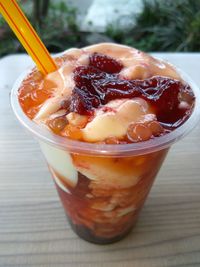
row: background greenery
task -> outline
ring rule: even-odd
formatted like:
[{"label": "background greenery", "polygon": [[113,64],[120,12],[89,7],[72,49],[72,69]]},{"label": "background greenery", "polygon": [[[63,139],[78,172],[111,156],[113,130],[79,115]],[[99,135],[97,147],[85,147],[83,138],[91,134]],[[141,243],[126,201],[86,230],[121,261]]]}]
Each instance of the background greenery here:
[{"label": "background greenery", "polygon": [[[86,32],[81,32],[77,23],[77,10],[69,6],[64,2],[56,3],[49,0],[21,0],[20,3],[26,14],[46,45],[50,52],[59,52],[73,46],[80,47],[93,43],[104,41],[111,41],[129,45],[145,51],[200,51],[200,0],[154,0],[152,1],[144,0],[142,13],[136,19],[135,26],[126,31],[120,30],[117,24],[110,24],[104,34],[98,34]],[[0,16],[0,57],[10,53],[25,52],[5,22]]]}]

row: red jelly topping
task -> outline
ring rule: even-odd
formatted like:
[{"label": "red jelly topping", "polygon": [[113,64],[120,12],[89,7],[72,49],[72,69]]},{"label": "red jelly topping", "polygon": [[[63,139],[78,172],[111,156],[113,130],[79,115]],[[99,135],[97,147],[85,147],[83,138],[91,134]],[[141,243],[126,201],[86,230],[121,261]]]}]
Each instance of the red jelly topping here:
[{"label": "red jelly topping", "polygon": [[138,82],[141,89],[142,97],[149,101],[153,106],[155,108],[158,121],[168,123],[173,123],[180,119],[183,114],[180,112],[179,103],[180,103],[179,99],[179,95],[183,90],[185,86],[179,81],[172,79],[171,79],[164,77],[152,77],[152,78],[141,81]]},{"label": "red jelly topping", "polygon": [[94,93],[93,95],[89,89],[85,86],[81,86],[80,88],[76,87],[73,89],[72,94],[72,99],[70,107],[70,110],[77,113],[82,114],[92,115],[92,110],[100,105],[100,101],[98,97]]},{"label": "red jelly topping", "polygon": [[102,105],[106,104],[110,101],[116,99],[141,97],[151,104],[155,111],[158,121],[164,124],[168,128],[172,128],[177,127],[186,120],[189,115],[188,110],[191,106],[180,107],[180,102],[182,101],[181,96],[183,96],[191,102],[194,98],[191,88],[186,84],[184,84],[177,80],[165,77],[157,76],[142,80],[127,80],[120,78],[118,74],[123,67],[121,63],[112,58],[101,54],[95,53],[90,56],[89,66],[85,66],[77,67],[74,71],[74,75],[75,87],[72,94],[70,110],[83,115],[91,115],[94,109]]}]

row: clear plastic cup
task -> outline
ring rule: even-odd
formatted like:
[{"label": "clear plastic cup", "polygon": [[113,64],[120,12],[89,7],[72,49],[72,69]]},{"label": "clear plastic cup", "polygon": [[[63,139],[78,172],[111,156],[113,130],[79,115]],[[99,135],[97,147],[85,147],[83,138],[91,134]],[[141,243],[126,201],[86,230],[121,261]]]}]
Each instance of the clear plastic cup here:
[{"label": "clear plastic cup", "polygon": [[177,70],[184,80],[189,83],[196,97],[194,109],[190,117],[183,125],[166,135],[140,143],[111,145],[109,144],[95,144],[82,142],[68,139],[54,134],[47,129],[31,121],[23,112],[18,100],[18,90],[22,81],[30,71],[23,74],[16,82],[13,87],[11,94],[11,101],[14,112],[21,124],[31,132],[38,140],[46,160],[55,182],[57,190],[69,221],[74,231],[82,238],[90,242],[101,244],[111,243],[122,239],[133,227],[159,170],[171,145],[176,142],[188,133],[197,123],[200,117],[200,91],[196,84],[185,74],[181,71]]}]

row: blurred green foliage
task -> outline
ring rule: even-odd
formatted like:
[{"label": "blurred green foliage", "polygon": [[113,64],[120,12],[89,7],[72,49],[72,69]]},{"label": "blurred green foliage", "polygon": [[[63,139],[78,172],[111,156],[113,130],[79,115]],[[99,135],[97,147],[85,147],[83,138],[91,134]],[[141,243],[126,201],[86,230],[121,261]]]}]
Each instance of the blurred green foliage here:
[{"label": "blurred green foliage", "polygon": [[[23,10],[50,52],[59,52],[73,46],[77,46],[80,47],[85,44],[84,41],[84,35],[87,34],[80,31],[76,21],[77,16],[77,12],[75,8],[69,6],[63,1],[55,3],[54,1],[50,1],[49,5],[46,7],[46,11],[42,13],[43,6],[41,4],[42,0],[38,0],[34,1],[20,1],[23,2],[21,6]],[[24,49],[14,35],[11,30],[2,17],[0,17],[0,57],[10,53],[24,52]],[[43,0],[43,4],[47,1]]]},{"label": "blurred green foliage", "polygon": [[143,0],[143,12],[137,16],[134,28],[124,31],[118,30],[117,25],[108,25],[107,34],[113,38],[117,42],[137,47],[139,49],[146,51],[200,51],[200,0],[151,0],[153,1]]},{"label": "blurred green foliage", "polygon": [[79,30],[76,20],[77,12],[75,8],[70,7],[63,2],[57,3],[50,3],[49,11],[47,16],[43,20],[41,25],[35,25],[36,30],[41,37],[48,49],[52,52],[59,52],[64,50],[75,45],[76,46],[80,46],[82,42],[82,34]]},{"label": "blurred green foliage", "polygon": [[[101,34],[97,41],[103,40],[107,37],[111,38],[111,41],[129,45],[145,51],[200,51],[200,0],[143,0],[143,11],[136,18],[134,26],[126,31],[122,30],[118,27],[118,23],[109,25],[105,33]],[[34,26],[50,52],[59,52],[71,47],[81,47],[88,44],[89,37],[93,33],[81,32],[77,23],[77,10],[63,2],[58,2],[47,0],[21,0],[21,6],[31,22]],[[9,53],[24,52],[24,50],[14,35],[5,22],[0,16],[0,57]],[[95,42],[95,38],[92,38],[93,42]]]}]

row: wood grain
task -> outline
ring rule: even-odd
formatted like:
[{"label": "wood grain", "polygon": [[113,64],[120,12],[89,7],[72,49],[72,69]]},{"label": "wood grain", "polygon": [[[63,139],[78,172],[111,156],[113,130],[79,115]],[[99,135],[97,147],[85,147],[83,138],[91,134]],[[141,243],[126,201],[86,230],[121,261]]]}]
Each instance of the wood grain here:
[{"label": "wood grain", "polygon": [[[52,181],[36,141],[27,133],[21,127],[13,115],[9,102],[9,94],[12,82],[25,67],[30,64],[30,60],[23,56],[11,57],[0,60],[0,201],[0,267],[74,267],[173,267],[195,267],[200,266],[200,125],[183,140],[173,146],[163,167],[159,174],[135,228],[127,238],[115,244],[103,246],[93,245],[78,238],[72,231],[67,222]],[[182,67],[187,72],[200,84],[199,72],[200,66],[200,54],[155,54],[168,59]],[[17,68],[9,67],[14,61]]]}]

